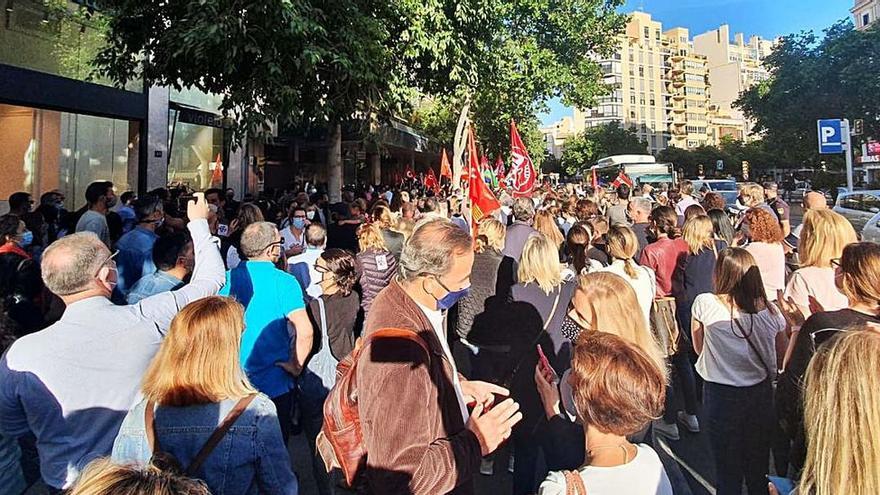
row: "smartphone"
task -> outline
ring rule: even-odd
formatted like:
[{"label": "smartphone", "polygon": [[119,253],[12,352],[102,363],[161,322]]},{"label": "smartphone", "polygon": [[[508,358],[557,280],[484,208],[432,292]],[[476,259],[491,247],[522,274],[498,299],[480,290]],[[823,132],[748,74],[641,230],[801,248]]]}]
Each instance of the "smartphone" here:
[{"label": "smartphone", "polygon": [[542,367],[546,369],[552,369],[548,359],[542,349],[541,345],[536,346],[540,362]]},{"label": "smartphone", "polygon": [[773,476],[768,475],[767,478],[774,486],[780,495],[788,495],[795,489],[794,484],[792,480],[788,478]]}]

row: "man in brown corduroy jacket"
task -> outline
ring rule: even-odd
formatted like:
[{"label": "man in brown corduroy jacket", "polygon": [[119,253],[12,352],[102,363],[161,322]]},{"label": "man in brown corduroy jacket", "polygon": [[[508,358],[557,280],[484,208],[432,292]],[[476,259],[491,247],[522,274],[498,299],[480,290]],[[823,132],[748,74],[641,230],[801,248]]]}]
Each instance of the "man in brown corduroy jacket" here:
[{"label": "man in brown corduroy jacket", "polygon": [[[484,382],[468,381],[458,373],[447,342],[445,327],[445,311],[467,292],[473,259],[470,236],[447,219],[433,219],[418,226],[401,253],[398,277],[375,298],[365,324],[365,336],[382,328],[399,328],[413,331],[422,339],[429,353],[417,343],[406,339],[384,338],[376,340],[362,353],[357,366],[359,414],[367,452],[366,487],[369,493],[426,495],[474,493],[473,476],[478,469],[481,457],[493,452],[511,433],[512,428],[522,417],[517,404],[510,398],[495,404],[495,395],[507,397],[508,390]],[[475,404],[469,413],[468,404]]]}]

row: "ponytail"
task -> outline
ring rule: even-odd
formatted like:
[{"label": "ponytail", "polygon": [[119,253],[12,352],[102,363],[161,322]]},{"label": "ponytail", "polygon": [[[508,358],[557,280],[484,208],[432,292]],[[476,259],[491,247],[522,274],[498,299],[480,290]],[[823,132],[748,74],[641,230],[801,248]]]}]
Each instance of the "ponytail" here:
[{"label": "ponytail", "polygon": [[632,258],[624,259],[624,271],[630,278],[635,279],[639,276],[635,268]]}]

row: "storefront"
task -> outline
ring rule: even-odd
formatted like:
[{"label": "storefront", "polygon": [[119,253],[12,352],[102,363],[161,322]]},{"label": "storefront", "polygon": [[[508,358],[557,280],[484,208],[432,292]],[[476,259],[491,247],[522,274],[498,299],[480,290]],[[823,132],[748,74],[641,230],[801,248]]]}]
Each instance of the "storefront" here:
[{"label": "storefront", "polygon": [[68,208],[77,208],[85,203],[84,192],[88,184],[97,180],[113,180],[118,192],[137,189],[144,183],[140,163],[145,162],[146,148],[145,142],[147,101],[140,82],[134,82],[123,89],[114,88],[105,80],[94,77],[90,62],[99,49],[103,40],[99,25],[82,15],[75,3],[7,0],[0,25],[0,177],[0,213],[6,209],[6,200],[12,192],[26,191],[36,196],[57,189],[65,194]]}]

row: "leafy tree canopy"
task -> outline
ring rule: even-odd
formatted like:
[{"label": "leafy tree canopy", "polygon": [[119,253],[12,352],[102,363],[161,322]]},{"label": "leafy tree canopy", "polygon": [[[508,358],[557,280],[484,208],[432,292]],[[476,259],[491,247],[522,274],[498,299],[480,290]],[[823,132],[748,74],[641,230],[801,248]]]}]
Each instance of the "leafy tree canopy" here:
[{"label": "leafy tree canopy", "polygon": [[818,156],[816,120],[826,118],[864,119],[866,134],[880,137],[880,78],[871,72],[880,53],[880,28],[875,27],[866,31],[855,31],[848,19],[837,23],[826,30],[824,38],[820,39],[810,31],[783,37],[773,52],[764,62],[770,71],[771,78],[743,93],[737,102],[747,116],[756,122],[755,131],[763,134],[767,151],[789,167],[804,166],[816,166],[820,160],[826,160],[830,165],[840,167],[843,162],[842,156]]},{"label": "leafy tree canopy", "polygon": [[572,138],[566,140],[561,161],[564,169],[567,173],[573,175],[583,171],[593,165],[600,159],[608,156],[620,154],[647,154],[648,143],[640,139],[633,128],[625,129],[617,122],[610,123],[588,128]]}]

